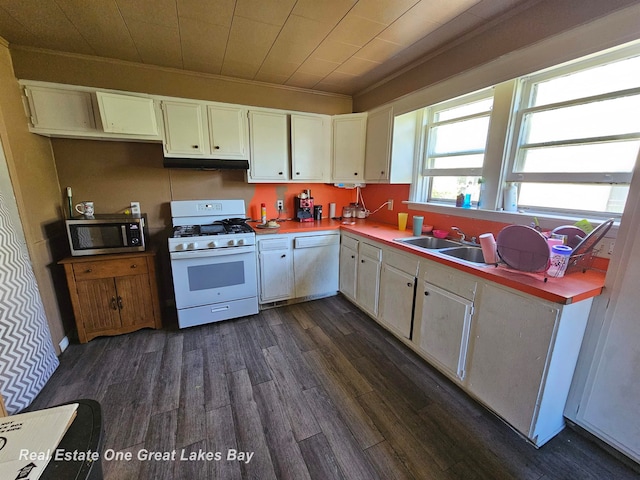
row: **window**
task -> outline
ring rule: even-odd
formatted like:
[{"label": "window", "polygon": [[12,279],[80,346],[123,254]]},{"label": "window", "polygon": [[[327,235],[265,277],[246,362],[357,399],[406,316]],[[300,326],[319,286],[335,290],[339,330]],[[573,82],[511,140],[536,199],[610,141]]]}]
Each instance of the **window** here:
[{"label": "window", "polygon": [[640,41],[629,45],[496,85],[491,88],[436,104],[422,109],[421,149],[411,193],[411,200],[421,203],[452,205],[460,192],[471,193],[472,203],[477,204],[481,178],[486,181],[484,204],[489,209],[502,206],[502,190],[507,182],[517,182],[519,189],[518,208],[534,212],[583,217],[603,217],[620,216],[625,206],[632,174],[640,151]]},{"label": "window", "polygon": [[634,57],[628,49],[607,56],[594,58],[520,79],[521,102],[515,118],[516,140],[513,147],[507,180],[520,183],[518,205],[522,207],[541,210],[585,211],[609,215],[621,213],[624,208],[632,173],[640,146],[640,56],[636,47]]},{"label": "window", "polygon": [[424,155],[419,182],[419,197],[431,202],[454,203],[459,192],[470,193],[473,202],[478,202],[479,182],[481,177],[493,103],[493,89],[488,89],[426,108],[424,113],[423,134]]}]

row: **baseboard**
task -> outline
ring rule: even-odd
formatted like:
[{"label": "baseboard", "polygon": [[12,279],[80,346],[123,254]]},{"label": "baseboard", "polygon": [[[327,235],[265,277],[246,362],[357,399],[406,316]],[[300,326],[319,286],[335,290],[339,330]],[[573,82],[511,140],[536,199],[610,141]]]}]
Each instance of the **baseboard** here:
[{"label": "baseboard", "polygon": [[60,353],[63,353],[69,345],[69,340],[67,336],[65,336],[59,343]]}]

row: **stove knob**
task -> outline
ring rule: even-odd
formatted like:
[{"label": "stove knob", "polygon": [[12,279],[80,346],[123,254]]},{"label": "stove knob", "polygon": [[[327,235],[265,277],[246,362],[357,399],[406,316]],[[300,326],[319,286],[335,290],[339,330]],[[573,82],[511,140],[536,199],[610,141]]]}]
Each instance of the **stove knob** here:
[{"label": "stove knob", "polygon": [[187,248],[187,244],[183,243],[176,245],[176,250],[180,251],[188,249]]},{"label": "stove knob", "polygon": [[228,241],[228,245],[231,246],[235,246],[236,244],[236,240],[232,239]]},{"label": "stove knob", "polygon": [[194,250],[198,248],[198,244],[197,242],[193,242],[188,245],[188,249]]},{"label": "stove knob", "polygon": [[245,243],[244,239],[238,239],[237,244],[238,245],[244,245]]},{"label": "stove knob", "polygon": [[210,243],[208,244],[209,248],[217,248],[218,246],[218,242],[214,241],[210,241],[212,242],[208,242]]}]

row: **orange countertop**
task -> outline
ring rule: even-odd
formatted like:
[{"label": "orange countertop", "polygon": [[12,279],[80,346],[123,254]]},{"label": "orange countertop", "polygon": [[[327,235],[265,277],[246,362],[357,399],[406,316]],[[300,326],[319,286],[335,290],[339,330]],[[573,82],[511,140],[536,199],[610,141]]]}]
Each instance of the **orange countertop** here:
[{"label": "orange countertop", "polygon": [[497,266],[493,265],[481,266],[473,265],[457,259],[409,245],[393,241],[394,239],[414,236],[411,230],[399,231],[395,225],[376,223],[369,220],[357,219],[354,224],[346,225],[336,220],[325,219],[321,221],[307,222],[283,221],[279,229],[254,229],[258,235],[279,233],[283,234],[343,229],[370,239],[457,269],[534,296],[560,304],[570,304],[600,295],[604,287],[605,273],[600,271],[592,270],[570,273],[560,278],[548,277],[545,283],[545,275],[517,271],[501,265]]}]

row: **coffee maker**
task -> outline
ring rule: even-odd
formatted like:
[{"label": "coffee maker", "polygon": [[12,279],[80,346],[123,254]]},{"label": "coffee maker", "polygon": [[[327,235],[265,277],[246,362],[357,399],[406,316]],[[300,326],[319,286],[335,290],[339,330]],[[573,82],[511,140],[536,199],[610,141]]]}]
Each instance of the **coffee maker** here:
[{"label": "coffee maker", "polygon": [[299,194],[298,196],[294,197],[294,204],[295,220],[302,222],[314,222],[313,210],[314,212],[314,201],[312,196],[311,198],[310,190],[306,190],[306,191]]}]

